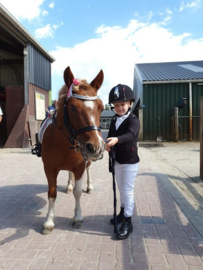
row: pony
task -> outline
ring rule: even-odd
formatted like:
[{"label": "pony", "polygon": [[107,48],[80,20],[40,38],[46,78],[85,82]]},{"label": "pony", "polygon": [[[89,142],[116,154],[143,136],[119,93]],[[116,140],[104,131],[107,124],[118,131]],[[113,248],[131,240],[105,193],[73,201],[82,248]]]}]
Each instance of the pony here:
[{"label": "pony", "polygon": [[[88,162],[86,167],[87,179],[87,187],[86,191],[88,194],[92,194],[93,190],[94,189],[92,185],[92,181],[90,177],[90,168],[91,162]],[[71,172],[69,172],[69,176],[67,185],[66,190],[66,192],[67,194],[72,193],[75,181],[74,176],[75,175]]]},{"label": "pony", "polygon": [[102,158],[105,147],[105,143],[102,137],[100,127],[100,116],[104,106],[102,101],[97,95],[98,90],[102,85],[104,77],[103,71],[101,69],[96,77],[92,80],[90,84],[84,79],[75,79],[69,65],[64,72],[64,78],[65,84],[59,92],[58,101],[58,107],[55,111],[52,117],[52,123],[46,129],[43,136],[41,148],[41,154],[45,173],[48,183],[48,212],[43,227],[42,234],[49,234],[54,228],[54,209],[57,192],[57,177],[60,170],[68,170],[74,174],[75,181],[75,185],[73,189],[73,194],[75,198],[75,205],[73,221],[73,227],[78,229],[82,226],[83,219],[80,202],[82,191],[82,182],[85,170],[89,161],[96,161]]}]

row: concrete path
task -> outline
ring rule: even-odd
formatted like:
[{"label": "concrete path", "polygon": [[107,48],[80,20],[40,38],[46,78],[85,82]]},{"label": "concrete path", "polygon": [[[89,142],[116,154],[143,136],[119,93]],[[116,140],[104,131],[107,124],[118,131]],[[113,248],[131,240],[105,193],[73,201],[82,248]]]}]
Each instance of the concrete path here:
[{"label": "concrete path", "polygon": [[[203,185],[199,178],[199,143],[183,143],[164,143],[161,147],[151,144],[146,145],[140,143],[139,151],[141,162],[135,188],[135,195],[136,205],[133,218],[134,231],[129,238],[123,241],[116,241],[113,231],[113,226],[108,224],[113,212],[112,176],[108,171],[108,157],[107,152],[101,161],[93,163],[90,172],[94,187],[93,194],[89,195],[85,192],[86,186],[85,180],[83,184],[82,206],[84,221],[82,228],[78,230],[72,228],[72,220],[74,208],[74,198],[72,194],[65,194],[68,174],[64,171],[60,172],[58,179],[58,195],[56,203],[56,225],[54,230],[48,237],[40,234],[47,211],[47,184],[41,159],[30,154],[30,149],[0,149],[0,269],[27,270],[54,270],[70,269],[87,270],[163,270],[167,269],[176,270],[203,270]],[[119,208],[119,195],[118,197],[118,210]]]}]

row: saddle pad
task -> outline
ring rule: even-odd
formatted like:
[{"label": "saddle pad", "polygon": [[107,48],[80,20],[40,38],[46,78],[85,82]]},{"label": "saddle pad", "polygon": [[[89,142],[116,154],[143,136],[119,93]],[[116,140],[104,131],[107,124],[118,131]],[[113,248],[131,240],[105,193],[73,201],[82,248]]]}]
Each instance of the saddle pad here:
[{"label": "saddle pad", "polygon": [[41,144],[42,142],[44,133],[46,129],[52,122],[52,117],[47,117],[42,124],[39,131],[38,135],[38,139]]}]

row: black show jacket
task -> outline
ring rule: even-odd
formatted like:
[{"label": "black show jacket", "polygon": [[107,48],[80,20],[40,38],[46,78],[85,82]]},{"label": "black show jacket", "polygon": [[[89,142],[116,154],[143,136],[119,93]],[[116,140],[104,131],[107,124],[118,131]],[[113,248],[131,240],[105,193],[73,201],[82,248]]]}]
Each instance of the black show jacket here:
[{"label": "black show jacket", "polygon": [[139,130],[140,126],[139,119],[132,113],[130,113],[130,114],[121,124],[117,130],[116,129],[115,125],[117,117],[115,116],[112,118],[108,135],[108,137],[117,137],[118,139],[118,143],[114,146],[116,153],[116,161],[122,164],[133,164],[139,162],[139,159],[137,145]]}]

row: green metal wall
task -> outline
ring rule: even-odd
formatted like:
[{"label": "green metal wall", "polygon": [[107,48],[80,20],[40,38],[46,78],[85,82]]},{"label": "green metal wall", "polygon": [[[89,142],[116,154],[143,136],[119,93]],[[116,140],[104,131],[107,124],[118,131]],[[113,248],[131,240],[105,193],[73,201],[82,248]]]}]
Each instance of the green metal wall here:
[{"label": "green metal wall", "polygon": [[[177,83],[175,84],[153,84],[143,85],[143,140],[150,141],[156,141],[157,137],[159,133],[158,128],[158,116],[160,119],[161,135],[165,141],[174,141],[173,128],[173,116],[174,112],[173,108],[178,107],[178,103],[179,99],[183,97],[187,98],[187,105],[183,108],[179,110],[179,116],[189,116],[189,83]],[[203,96],[203,86],[198,86],[197,83],[192,83],[192,97],[193,115],[199,116],[200,106],[200,97]],[[189,140],[189,118],[180,118],[179,137],[180,140]],[[199,118],[193,118],[193,140],[199,140]]]},{"label": "green metal wall", "polygon": [[[192,84],[192,93],[193,105],[192,103],[193,109],[193,116],[200,116],[200,99],[202,95],[203,97],[203,85],[198,85],[197,83],[193,83],[195,84]],[[193,140],[200,140],[200,119],[199,117],[197,118],[193,118],[193,127],[192,132]]]}]

